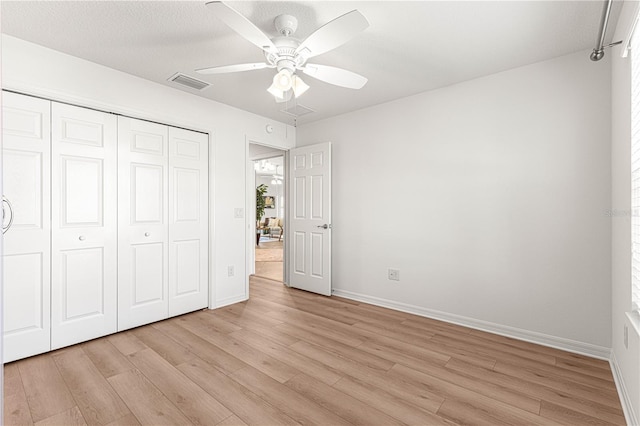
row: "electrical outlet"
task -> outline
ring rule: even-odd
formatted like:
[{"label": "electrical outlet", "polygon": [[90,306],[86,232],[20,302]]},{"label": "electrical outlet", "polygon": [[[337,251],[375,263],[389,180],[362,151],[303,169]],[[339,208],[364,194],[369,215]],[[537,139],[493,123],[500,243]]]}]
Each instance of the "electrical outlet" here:
[{"label": "electrical outlet", "polygon": [[627,350],[628,348],[628,329],[627,325],[624,325],[624,345]]},{"label": "electrical outlet", "polygon": [[397,269],[393,269],[389,268],[388,271],[388,278],[389,280],[400,281],[400,271]]},{"label": "electrical outlet", "polygon": [[228,266],[228,268],[227,273],[228,271],[228,277],[233,277],[234,275],[234,267],[235,266],[232,265]]}]

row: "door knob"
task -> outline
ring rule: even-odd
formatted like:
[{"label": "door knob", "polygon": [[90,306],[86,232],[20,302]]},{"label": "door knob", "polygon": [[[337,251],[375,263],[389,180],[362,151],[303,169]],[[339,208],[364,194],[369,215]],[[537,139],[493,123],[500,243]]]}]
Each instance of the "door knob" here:
[{"label": "door knob", "polygon": [[[13,210],[11,204],[7,198],[3,196],[2,199],[2,221],[3,219],[2,232],[3,234],[7,232],[12,225],[14,218]],[[4,223],[5,213],[5,207],[4,209],[5,204],[8,208],[9,212],[9,221],[7,225],[5,227]]]},{"label": "door knob", "polygon": [[319,228],[326,229],[330,229],[331,227],[331,225],[325,224],[321,225],[316,226]]},{"label": "door knob", "polygon": [[80,241],[83,241],[87,238],[83,235],[80,235],[79,238]]},{"label": "door knob", "polygon": [[146,237],[150,236],[150,232],[145,232],[144,235]]}]

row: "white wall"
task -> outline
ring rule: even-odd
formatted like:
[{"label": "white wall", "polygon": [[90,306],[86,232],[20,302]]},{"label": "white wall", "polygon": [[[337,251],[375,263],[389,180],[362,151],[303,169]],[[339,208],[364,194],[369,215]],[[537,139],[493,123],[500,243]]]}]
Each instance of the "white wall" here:
[{"label": "white wall", "polygon": [[[247,220],[234,217],[234,208],[244,208],[246,217],[246,157],[248,140],[254,140],[272,146],[286,149],[295,146],[295,129],[290,126],[152,82],[11,37],[2,34],[2,82],[3,88],[119,113],[210,133],[211,221],[212,248],[211,253],[211,280],[213,287],[211,306],[220,306],[246,299],[246,282]],[[235,277],[227,277],[228,265],[235,265]],[[264,130],[268,123],[275,129],[270,135]]]},{"label": "white wall", "polygon": [[[629,424],[638,424],[640,413],[640,337],[629,320],[627,314],[631,309],[631,149],[631,97],[630,58],[622,58],[621,54],[623,47],[619,46],[606,53],[612,60],[612,197],[612,232],[612,364],[617,375],[619,389],[622,396]],[[618,27],[615,33],[614,40],[628,39],[632,23],[636,15],[637,2],[626,2],[618,22]],[[628,348],[624,343],[624,327],[628,329]]]},{"label": "white wall", "polygon": [[[325,141],[333,142],[333,194],[333,285],[335,293],[607,358],[611,344],[610,221],[603,212],[610,207],[611,188],[610,139],[610,62],[591,63],[586,52],[580,52],[298,127],[298,146]],[[388,267],[400,269],[400,282],[386,280]]]}]

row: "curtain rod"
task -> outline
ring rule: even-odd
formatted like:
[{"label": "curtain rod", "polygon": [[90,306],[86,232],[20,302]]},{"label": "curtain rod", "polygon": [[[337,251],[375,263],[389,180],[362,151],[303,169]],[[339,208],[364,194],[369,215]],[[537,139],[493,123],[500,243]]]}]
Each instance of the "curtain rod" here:
[{"label": "curtain rod", "polygon": [[611,43],[605,46],[604,44],[605,36],[612,5],[612,0],[606,0],[603,10],[598,36],[597,43],[597,47],[593,49],[592,53],[590,55],[590,59],[593,61],[597,61],[601,60],[604,56],[604,49],[610,47],[620,44],[622,41]]}]

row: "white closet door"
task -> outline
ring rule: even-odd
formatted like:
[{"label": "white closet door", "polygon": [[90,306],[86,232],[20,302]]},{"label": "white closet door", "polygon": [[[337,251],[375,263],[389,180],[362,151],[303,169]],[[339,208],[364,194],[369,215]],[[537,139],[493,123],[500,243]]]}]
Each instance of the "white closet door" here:
[{"label": "white closet door", "polygon": [[163,319],[168,317],[168,127],[157,124],[118,116],[118,331]]},{"label": "white closet door", "polygon": [[52,103],[52,223],[51,346],[55,349],[109,334],[117,331],[117,225],[116,173],[117,121],[114,115],[78,107]]},{"label": "white closet door", "polygon": [[4,363],[50,350],[50,150],[50,101],[4,92],[3,97],[3,176],[4,194],[12,204],[14,216],[12,226],[4,236],[3,277]]},{"label": "white closet door", "polygon": [[169,209],[169,315],[173,316],[208,307],[208,136],[200,133],[169,127],[169,192],[170,196]]}]

